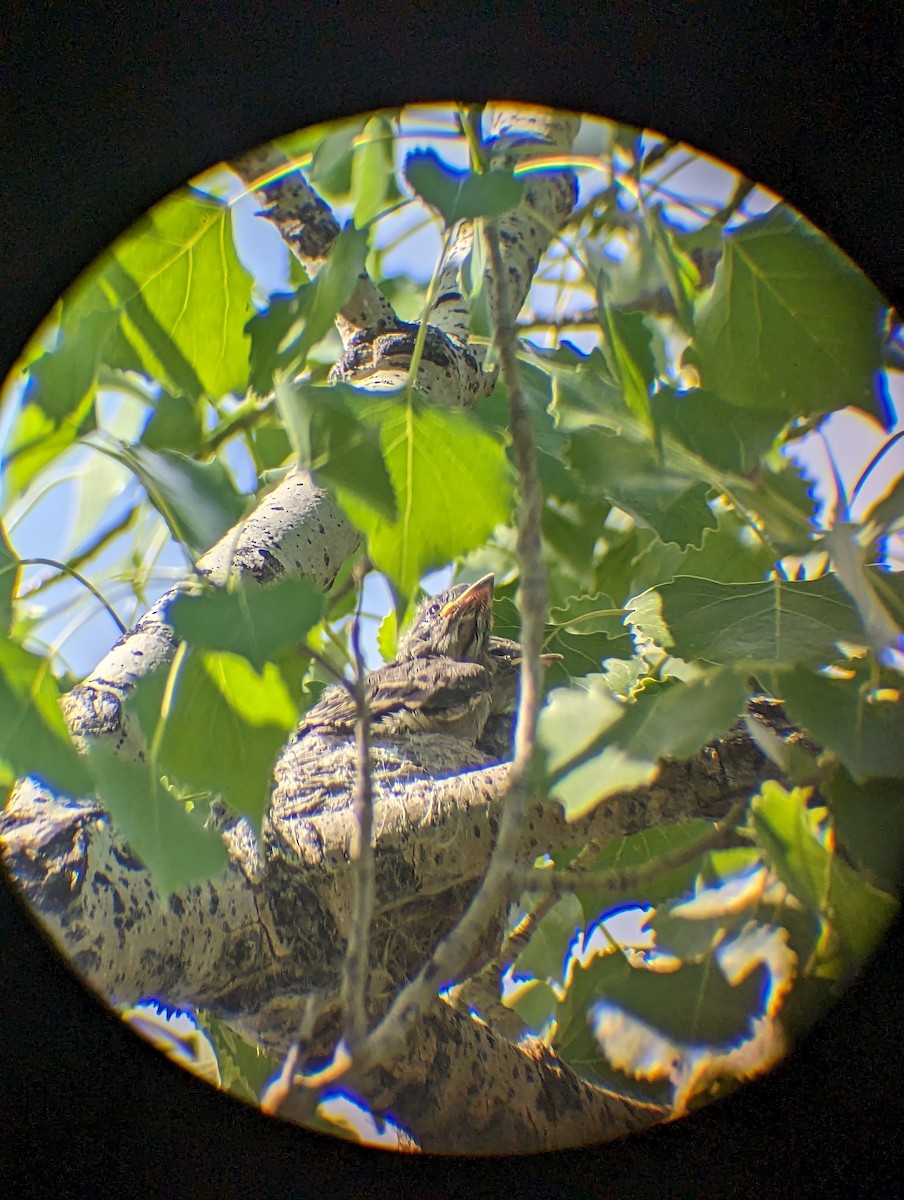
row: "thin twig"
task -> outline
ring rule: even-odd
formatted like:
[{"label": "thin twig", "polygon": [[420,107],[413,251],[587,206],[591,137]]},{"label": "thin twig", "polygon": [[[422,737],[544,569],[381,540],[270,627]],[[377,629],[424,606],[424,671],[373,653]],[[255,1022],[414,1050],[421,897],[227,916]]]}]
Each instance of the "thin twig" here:
[{"label": "thin twig", "polygon": [[116,624],[121,634],[125,633],[127,628],[111,605],[95,586],[75,569],[65,563],[53,559],[41,557],[20,558],[19,563],[23,565],[44,565],[54,567],[61,573],[68,574],[88,590],[106,610]]}]

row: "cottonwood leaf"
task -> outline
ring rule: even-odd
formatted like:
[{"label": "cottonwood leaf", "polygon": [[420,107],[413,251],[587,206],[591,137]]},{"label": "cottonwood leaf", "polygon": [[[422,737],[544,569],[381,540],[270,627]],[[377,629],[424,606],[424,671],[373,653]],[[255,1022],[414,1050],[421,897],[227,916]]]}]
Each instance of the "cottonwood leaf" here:
[{"label": "cottonwood leaf", "polygon": [[802,667],[777,673],[774,686],[781,697],[792,721],[809,731],[819,745],[834,752],[856,781],[861,782],[871,776],[904,777],[904,703],[899,692],[885,699],[882,691],[874,695],[865,693],[856,680],[831,679]]},{"label": "cottonwood leaf", "polygon": [[793,582],[779,579],[748,583],[725,583],[682,575],[629,601],[629,621],[637,630],[680,658],[719,664],[755,667],[803,665],[819,666],[839,656],[839,641],[863,643],[863,632],[855,606],[834,576],[826,575],[814,580]]},{"label": "cottonwood leaf", "polygon": [[251,309],[252,278],[242,265],[235,251],[229,205],[186,188],[155,206],[120,239],[99,266],[103,286],[109,287],[125,310],[127,334],[152,378],[159,378],[162,366],[170,384],[196,399],[199,393],[218,398],[228,393],[243,394],[247,383],[249,346],[244,327]]},{"label": "cottonwood leaf", "polygon": [[217,830],[204,828],[199,815],[186,811],[186,805],[163,787],[147,762],[133,762],[119,758],[104,744],[94,742],[89,746],[88,756],[98,793],[117,828],[149,871],[163,896],[215,876],[227,865],[226,848]]},{"label": "cottonwood leaf", "polygon": [[160,735],[162,672],[138,681],[129,699],[149,743],[157,743],[156,761],[164,774],[200,791],[221,794],[232,810],[245,814],[258,828],[269,799],[273,764],[297,718],[295,707],[277,668],[270,662],[258,673],[244,658],[231,653],[191,649],[187,654],[179,672],[171,707]]},{"label": "cottonwood leaf", "polygon": [[515,961],[514,968],[515,975],[534,977],[541,980],[562,981],[565,973],[567,956],[583,928],[583,914],[580,903],[575,896],[568,894],[561,897],[541,919],[528,944]]},{"label": "cottonwood leaf", "polygon": [[75,796],[91,794],[92,781],[83,759],[75,749],[60,706],[60,694],[47,662],[4,638],[0,640],[0,758],[9,766],[11,775],[15,778],[31,775],[59,790]]},{"label": "cottonwood leaf", "polygon": [[17,593],[21,569],[18,556],[9,542],[4,522],[0,518],[0,628],[5,636],[12,625],[13,600]]},{"label": "cottonwood leaf", "polygon": [[839,766],[822,787],[827,798],[837,836],[854,859],[874,874],[880,883],[900,890],[904,863],[904,792],[900,779],[870,779],[862,784],[855,783],[848,772]]},{"label": "cottonwood leaf", "polygon": [[427,407],[409,394],[404,403],[388,402],[379,417],[379,441],[396,497],[397,518],[389,522],[381,511],[345,487],[336,487],[336,497],[354,525],[368,537],[368,554],[378,569],[388,574],[403,595],[412,596],[424,571],[465,553],[485,541],[496,526],[509,518],[513,499],[513,475],[502,444],[483,430],[468,414]]},{"label": "cottonwood leaf", "polygon": [[303,285],[293,294],[278,294],[272,297],[266,310],[253,316],[246,324],[250,340],[250,384],[259,395],[266,395],[272,388],[275,375],[290,378],[302,369],[312,348],[331,331],[336,315],[349,299],[363,270],[367,253],[367,231],[346,227],[331,245],[326,261],[313,281]]},{"label": "cottonwood leaf", "polygon": [[657,774],[660,757],[685,758],[697,752],[702,745],[731,726],[743,706],[747,690],[746,677],[727,670],[711,670],[686,684],[673,678],[661,682],[645,680],[628,704],[617,701],[599,679],[590,675],[588,688],[555,689],[540,716],[537,740],[546,753],[546,769],[551,782],[549,791],[563,803],[568,819],[578,818],[611,793],[649,783]]},{"label": "cottonwood leaf", "polygon": [[451,226],[460,220],[495,216],[516,208],[523,194],[525,184],[508,169],[494,169],[483,173],[459,172],[445,165],[434,150],[413,151],[406,157],[404,171],[409,185],[425,202],[439,211],[446,225]]},{"label": "cottonwood leaf", "polygon": [[[337,493],[341,491],[356,497],[390,522],[397,516],[395,491],[385,463],[375,412],[374,394],[340,383],[324,386],[278,381],[276,385],[277,406],[301,465],[314,473],[319,483]],[[383,412],[384,405],[378,401],[376,409]]]},{"label": "cottonwood leaf", "polygon": [[865,881],[850,867],[826,848],[814,833],[807,818],[806,792],[798,788],[788,791],[775,781],[765,781],[750,806],[750,824],[754,837],[772,869],[795,896],[829,922],[847,951],[859,962],[868,956],[899,910],[894,898]]},{"label": "cottonwood leaf", "polygon": [[572,437],[568,451],[568,461],[584,486],[607,499],[653,529],[663,542],[674,542],[682,546],[701,545],[705,530],[717,528],[717,521],[706,500],[709,491],[708,484],[662,460],[653,444],[634,442],[599,429],[585,429]]},{"label": "cottonwood leaf", "polygon": [[720,470],[741,474],[751,471],[772,446],[786,422],[781,413],[741,408],[728,403],[717,394],[699,389],[680,391],[664,385],[649,399],[656,427],[672,435],[692,452]]},{"label": "cottonwood leaf", "polygon": [[245,511],[246,501],[237,491],[223,464],[217,459],[201,463],[176,451],[166,450],[154,451],[140,445],[113,447],[98,443],[96,448],[121,462],[133,472],[144,486],[153,505],[162,515],[174,537],[184,544],[193,558],[198,558],[238,521]]},{"label": "cottonwood leaf", "polygon": [[662,972],[632,967],[622,954],[612,954],[596,958],[586,967],[576,966],[571,987],[578,987],[587,1007],[597,1000],[616,1007],[668,1037],[686,1045],[732,1046],[750,1036],[753,1020],[762,1014],[769,972],[761,963],[734,987],[729,983],[712,957],[702,964],[686,964],[673,971]]},{"label": "cottonwood leaf", "polygon": [[880,314],[884,307],[881,295],[841,252],[799,216],[779,208],[763,218],[755,218],[727,236],[712,288],[697,308],[694,347],[704,387],[716,392],[731,404],[763,410],[778,410],[787,418],[826,412],[852,403],[881,418],[875,382],[881,367]]},{"label": "cottonwood leaf", "polygon": [[269,587],[247,586],[233,590],[217,589],[198,596],[180,595],[167,606],[166,619],[180,639],[202,649],[227,651],[247,658],[256,671],[262,671],[266,662],[273,662],[285,651],[294,647],[323,616],[324,594],[308,580],[290,578]]},{"label": "cottonwood leaf", "polygon": [[351,172],[351,188],[354,198],[353,220],[356,227],[361,228],[386,209],[402,198],[395,176],[394,133],[392,124],[384,115],[377,115],[370,119],[364,127],[353,152]]}]

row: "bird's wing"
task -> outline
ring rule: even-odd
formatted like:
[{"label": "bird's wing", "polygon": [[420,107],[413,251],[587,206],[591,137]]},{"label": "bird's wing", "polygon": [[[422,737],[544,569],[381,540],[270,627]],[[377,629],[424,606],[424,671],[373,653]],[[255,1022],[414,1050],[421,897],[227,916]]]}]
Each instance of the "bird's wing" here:
[{"label": "bird's wing", "polygon": [[[427,713],[440,712],[460,705],[473,695],[488,691],[491,685],[491,677],[486,668],[474,663],[464,663],[445,658],[430,658],[390,663],[369,673],[365,680],[365,688],[372,724],[378,725],[380,721],[403,709],[418,710]],[[356,721],[356,706],[352,694],[342,685],[328,690],[302,718],[299,734],[315,728],[346,734],[353,729]]]}]

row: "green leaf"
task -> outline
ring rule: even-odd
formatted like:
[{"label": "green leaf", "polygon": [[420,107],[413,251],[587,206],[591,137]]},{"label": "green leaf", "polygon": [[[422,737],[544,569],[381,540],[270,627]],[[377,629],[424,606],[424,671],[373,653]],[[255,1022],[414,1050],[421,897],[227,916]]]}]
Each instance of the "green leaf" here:
[{"label": "green leaf", "polygon": [[560,898],[539,922],[527,945],[515,961],[514,970],[516,976],[527,976],[545,980],[561,982],[564,977],[569,952],[583,929],[583,914],[580,903],[574,895],[566,894]]},{"label": "green leaf", "polygon": [[607,499],[653,529],[664,542],[674,542],[682,546],[701,545],[705,530],[717,528],[717,521],[706,500],[709,488],[696,477],[662,461],[653,445],[637,443],[599,429],[586,429],[572,437],[568,452],[570,464],[584,486]]},{"label": "green leaf", "polygon": [[0,759],[8,765],[14,777],[33,776],[60,790],[76,796],[92,793],[92,782],[84,761],[78,754],[72,741],[60,707],[60,695],[47,661],[29,653],[13,642],[0,638]]},{"label": "green leaf", "polygon": [[440,212],[446,225],[450,226],[459,220],[500,215],[517,207],[523,194],[525,184],[508,169],[495,169],[480,174],[455,171],[444,164],[434,150],[413,151],[406,157],[404,171],[410,186],[427,203]]},{"label": "green leaf", "polygon": [[20,496],[39,471],[59,457],[82,435],[96,428],[94,393],[87,393],[76,411],[65,418],[57,426],[38,405],[24,403],[15,417],[6,439],[2,461],[2,471],[6,506]]},{"label": "green leaf", "polygon": [[788,418],[821,413],[853,403],[881,418],[874,379],[881,368],[879,324],[884,302],[873,286],[833,245],[798,216],[783,208],[751,221],[724,238],[724,250],[712,288],[697,309],[695,346],[704,387],[720,394],[731,404],[760,410],[777,409]]},{"label": "green leaf", "polygon": [[288,377],[295,375],[302,369],[312,348],[331,330],[336,315],[349,299],[363,270],[367,253],[367,231],[348,227],[340,233],[331,247],[327,260],[313,281],[302,286],[293,295],[277,295],[271,298],[268,310],[251,317],[246,326],[251,339],[250,362],[250,383],[256,392],[262,396],[272,390],[274,377],[279,374]]},{"label": "green leaf", "polygon": [[[606,844],[588,871],[588,877],[612,871],[633,871],[650,869],[661,858],[683,849],[712,831],[712,823],[703,819],[688,822],[652,828],[618,838]],[[641,886],[614,887],[603,892],[592,887],[578,891],[587,924],[599,919],[601,913],[612,910],[627,903],[653,904],[683,895],[689,891],[701,866],[702,855],[697,859],[667,871],[660,871]]]},{"label": "green leaf", "polygon": [[788,714],[795,723],[808,730],[819,745],[834,752],[858,783],[870,777],[893,776],[904,778],[904,705],[899,692],[894,698],[882,699],[883,693],[869,694],[854,680],[831,679],[801,668],[778,673],[774,685],[785,704]]},{"label": "green leaf", "polygon": [[18,590],[21,570],[18,556],[9,542],[4,522],[0,518],[0,627],[4,636],[12,626],[13,602]]},{"label": "green leaf", "polygon": [[832,774],[822,789],[827,797],[837,836],[853,858],[875,874],[879,882],[900,888],[904,871],[904,790],[899,779],[871,779],[862,784],[855,783],[844,769],[839,767]]},{"label": "green leaf", "polygon": [[664,217],[661,204],[643,205],[642,214],[658,262],[675,307],[678,324],[691,336],[694,330],[694,313],[693,309],[697,287],[700,281],[699,272],[691,257],[679,247],[670,227]]},{"label": "green leaf", "polygon": [[356,227],[360,229],[386,209],[402,198],[395,176],[394,143],[394,131],[392,123],[383,115],[377,115],[370,119],[366,124],[353,154],[351,174],[351,189],[354,196],[353,220]]},{"label": "green leaf", "polygon": [[365,116],[334,122],[327,126],[329,130],[316,147],[308,174],[311,183],[323,192],[338,196],[347,194],[351,187],[352,168],[356,141],[367,125],[369,118]]},{"label": "green leaf", "polygon": [[624,615],[607,594],[597,592],[592,595],[573,596],[552,610],[544,644],[546,651],[563,654],[563,667],[571,675],[581,675],[598,670],[604,658],[630,658],[634,652],[633,639],[624,626]]},{"label": "green leaf", "polygon": [[825,847],[812,831],[807,815],[804,790],[796,788],[789,792],[775,781],[766,781],[751,804],[750,814],[752,833],[775,873],[797,898],[828,920],[845,948],[858,963],[868,956],[896,914],[898,906],[893,898],[860,878],[855,871]]},{"label": "green leaf", "polygon": [[87,396],[92,395],[96,384],[98,368],[106,341],[118,321],[118,315],[110,309],[88,313],[75,328],[67,328],[64,311],[56,347],[42,354],[30,367],[25,403],[37,405],[58,426],[63,419],[77,412]]},{"label": "green leaf", "polygon": [[308,579],[290,578],[265,588],[255,586],[241,587],[234,590],[216,589],[199,596],[178,596],[167,608],[166,619],[180,639],[202,649],[227,651],[245,657],[257,671],[262,671],[266,662],[276,660],[280,654],[296,645],[323,616],[324,596]]},{"label": "green leaf", "polygon": [[598,1000],[613,1005],[669,1037],[687,1045],[732,1046],[750,1037],[753,1019],[762,1014],[769,972],[762,962],[735,986],[730,985],[712,957],[702,964],[683,965],[675,971],[661,972],[632,967],[621,954],[595,958],[587,967],[576,966],[571,987],[580,992],[583,1008]]},{"label": "green leaf", "polygon": [[786,423],[782,414],[739,408],[728,403],[717,394],[697,389],[682,391],[663,385],[651,398],[650,402],[656,427],[671,434],[689,450],[720,470],[740,474],[751,472],[770,449]]},{"label": "green leaf", "polygon": [[244,328],[251,308],[252,278],[241,264],[234,248],[229,205],[185,188],[154,207],[114,247],[98,266],[104,286],[110,288],[126,311],[129,335],[152,377],[159,378],[162,368],[165,382],[195,399],[201,393],[214,397],[245,392],[248,370],[248,343]]},{"label": "green leaf", "polygon": [[576,819],[612,793],[650,782],[656,775],[660,758],[685,758],[697,752],[711,738],[726,731],[733,724],[744,704],[747,690],[746,678],[728,670],[707,671],[686,685],[675,679],[644,682],[628,705],[615,700],[598,678],[590,676],[588,689],[558,689],[553,691],[538,723],[538,742],[547,754],[546,768],[553,782],[549,791],[563,803],[568,819]]},{"label": "green leaf", "polygon": [[380,444],[395,494],[398,517],[388,522],[382,512],[346,487],[337,488],[336,497],[354,525],[367,535],[369,556],[379,570],[386,572],[404,595],[412,595],[423,572],[475,548],[487,539],[496,525],[506,521],[512,509],[513,475],[501,443],[482,430],[477,422],[467,414],[428,407],[408,392],[402,404],[395,394],[378,415]]},{"label": "green leaf", "polygon": [[337,493],[341,491],[354,497],[390,522],[397,517],[395,492],[386,465],[373,414],[375,395],[341,382],[326,386],[276,381],[277,407],[290,440],[302,466],[314,472],[319,483]]},{"label": "green leaf", "polygon": [[225,652],[189,650],[179,673],[172,705],[160,736],[156,733],[160,718],[161,677],[153,675],[139,681],[127,702],[136,709],[141,727],[150,744],[158,737],[156,761],[162,773],[200,791],[221,794],[232,809],[246,815],[258,828],[268,803],[274,762],[298,716],[277,668],[268,662],[261,673],[254,670],[244,658]]},{"label": "green leaf", "polygon": [[856,609],[834,576],[828,575],[812,580],[793,582],[777,579],[759,582],[727,584],[683,575],[629,601],[630,623],[640,632],[680,658],[754,669],[795,664],[817,666],[839,657],[838,642],[862,643],[863,635]]},{"label": "green leaf", "polygon": [[718,529],[706,531],[702,547],[689,546],[683,550],[674,544],[665,544],[656,539],[638,554],[630,584],[630,595],[636,595],[649,588],[666,582],[680,575],[691,575],[727,583],[737,583],[761,580],[774,569],[775,563],[771,553],[733,509],[717,511]]},{"label": "green leaf", "polygon": [[202,464],[176,451],[164,450],[154,451],[140,445],[113,448],[100,444],[95,447],[126,465],[137,477],[145,488],[152,503],[165,519],[174,537],[184,544],[193,558],[197,558],[217,542],[222,535],[235,524],[244,513],[246,501],[236,490],[225,468],[217,459]]},{"label": "green leaf", "polygon": [[141,444],[151,450],[167,449],[180,451],[190,454],[198,449],[202,435],[202,421],[198,409],[185,394],[174,395],[164,390],[155,402],[152,414],[141,435]]},{"label": "green leaf", "polygon": [[384,662],[390,662],[395,660],[397,650],[398,634],[397,615],[393,607],[380,622],[376,635],[377,645]]},{"label": "green leaf", "polygon": [[600,323],[605,335],[604,352],[612,378],[621,391],[626,405],[641,421],[646,429],[652,432],[653,424],[648,389],[655,372],[649,348],[649,332],[640,313],[622,313],[612,307],[606,299],[604,289],[604,277],[601,276],[597,294]]},{"label": "green leaf", "polygon": [[154,776],[148,763],[132,762],[116,757],[112,749],[101,743],[92,742],[88,753],[91,769],[96,779],[98,794],[116,826],[153,876],[156,885],[164,896],[217,875],[227,864],[226,849],[217,831],[204,828],[198,816],[187,812],[185,804],[169,793]]}]

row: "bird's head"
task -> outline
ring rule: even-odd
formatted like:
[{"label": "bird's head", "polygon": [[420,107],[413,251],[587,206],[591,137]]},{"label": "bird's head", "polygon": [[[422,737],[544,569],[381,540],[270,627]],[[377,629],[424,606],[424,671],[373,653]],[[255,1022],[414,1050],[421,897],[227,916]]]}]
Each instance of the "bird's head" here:
[{"label": "bird's head", "polygon": [[400,642],[397,656],[400,660],[434,656],[444,656],[460,661],[485,663],[492,622],[492,606],[494,591],[494,576],[489,574],[474,583],[457,585],[430,598],[421,605],[408,632]]}]

